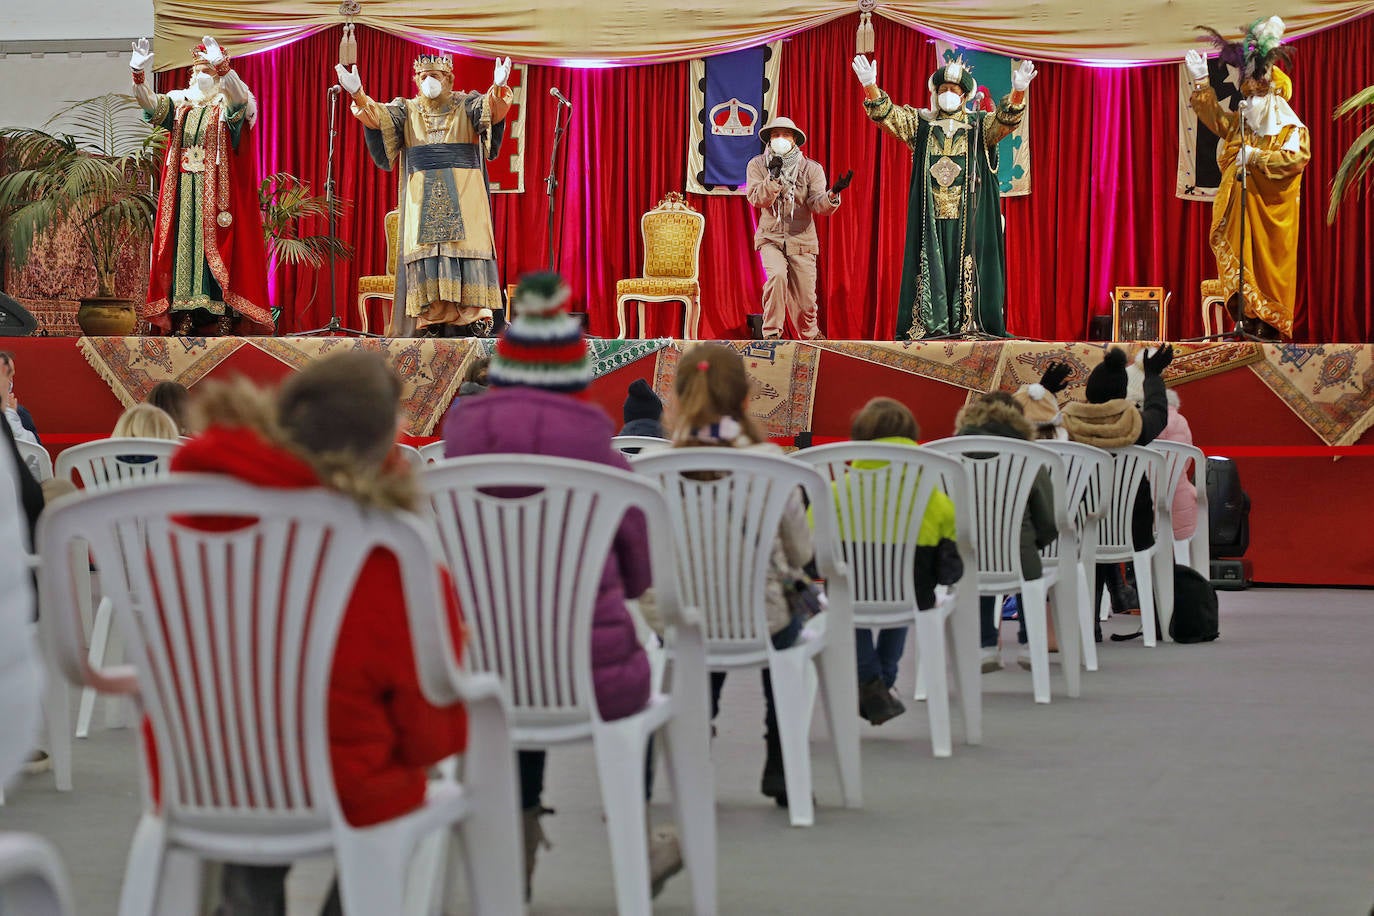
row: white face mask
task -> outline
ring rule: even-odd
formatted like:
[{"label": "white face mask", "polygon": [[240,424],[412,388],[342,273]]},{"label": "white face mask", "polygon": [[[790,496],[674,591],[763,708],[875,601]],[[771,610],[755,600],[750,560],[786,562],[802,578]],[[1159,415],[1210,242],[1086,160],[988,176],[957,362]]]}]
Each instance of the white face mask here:
[{"label": "white face mask", "polygon": [[937,103],[942,111],[949,113],[956,112],[960,107],[962,100],[961,96],[957,93],[950,91],[940,93],[937,97]]},{"label": "white face mask", "polygon": [[206,73],[200,72],[192,75],[188,89],[188,92],[194,95],[202,97],[208,96],[214,90],[214,78]]},{"label": "white face mask", "polygon": [[774,136],[769,143],[769,147],[774,154],[781,156],[788,154],[793,148],[793,144],[791,140],[785,137],[780,137]]},{"label": "white face mask", "polygon": [[443,93],[443,86],[441,82],[432,76],[427,76],[422,81],[420,85],[420,92],[427,98],[432,100],[437,98]]}]

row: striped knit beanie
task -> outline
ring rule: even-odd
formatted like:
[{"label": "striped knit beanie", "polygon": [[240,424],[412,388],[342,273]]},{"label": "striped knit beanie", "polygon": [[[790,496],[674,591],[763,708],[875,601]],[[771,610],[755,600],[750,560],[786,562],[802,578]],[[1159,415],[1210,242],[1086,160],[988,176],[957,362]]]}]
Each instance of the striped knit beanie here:
[{"label": "striped knit beanie", "polygon": [[593,379],[592,365],[580,321],[566,310],[571,291],[559,274],[549,272],[528,274],[521,279],[511,303],[512,317],[497,344],[489,369],[489,382],[495,386],[522,386],[561,392],[574,392],[584,390]]}]

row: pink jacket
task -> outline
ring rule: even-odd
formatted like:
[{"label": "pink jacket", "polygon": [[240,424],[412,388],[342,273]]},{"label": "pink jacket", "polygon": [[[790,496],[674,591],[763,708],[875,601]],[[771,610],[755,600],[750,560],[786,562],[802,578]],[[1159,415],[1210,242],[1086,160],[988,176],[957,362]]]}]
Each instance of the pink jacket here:
[{"label": "pink jacket", "polygon": [[[1190,468],[1190,479],[1186,478],[1179,483],[1172,506],[1172,516],[1174,535],[1176,539],[1187,539],[1193,535],[1197,524],[1197,513],[1196,492],[1193,482],[1198,474],[1205,474],[1205,468]],[[1187,420],[1181,413],[1171,397],[1168,411],[1168,423],[1158,439],[1189,444],[1193,444],[1192,434]]]}]

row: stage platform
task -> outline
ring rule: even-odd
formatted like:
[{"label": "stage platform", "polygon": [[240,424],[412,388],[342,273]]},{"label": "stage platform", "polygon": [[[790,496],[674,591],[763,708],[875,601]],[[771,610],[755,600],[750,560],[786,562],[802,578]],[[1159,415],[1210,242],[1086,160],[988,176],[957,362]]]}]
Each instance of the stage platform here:
[{"label": "stage platform", "polygon": [[[1250,557],[1259,582],[1374,586],[1374,538],[1370,537],[1362,498],[1374,488],[1374,344],[1277,345],[1215,343],[1181,345],[1165,380],[1177,390],[1197,443],[1208,454],[1233,457],[1252,500]],[[16,354],[18,399],[30,410],[50,451],[108,435],[124,406],[139,401],[156,382],[171,378],[189,386],[240,375],[269,382],[339,348],[365,347],[383,350],[405,380],[404,412],[407,431],[417,442],[434,438],[468,361],[489,351],[492,341],[247,338],[11,338],[0,345]],[[855,341],[791,342],[730,341],[742,353],[757,384],[752,410],[775,438],[787,444],[806,432],[818,439],[846,437],[851,416],[868,398],[883,394],[903,400],[916,413],[925,440],[951,434],[955,414],[971,393],[1033,382],[1051,359],[1066,360],[1074,366],[1076,385],[1101,358],[1104,344],[1017,341],[900,343]],[[592,340],[597,378],[588,395],[618,420],[627,385],[641,377],[666,396],[684,340]]]}]

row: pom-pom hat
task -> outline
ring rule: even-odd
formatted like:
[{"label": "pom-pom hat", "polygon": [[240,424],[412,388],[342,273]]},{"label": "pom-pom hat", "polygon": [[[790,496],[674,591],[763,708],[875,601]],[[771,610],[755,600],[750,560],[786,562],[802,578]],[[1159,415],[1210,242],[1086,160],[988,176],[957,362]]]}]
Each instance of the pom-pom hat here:
[{"label": "pom-pom hat", "polygon": [[521,279],[511,303],[513,316],[497,344],[489,369],[489,382],[496,387],[522,386],[562,392],[579,392],[589,385],[593,376],[592,365],[580,321],[566,310],[571,291],[557,273],[546,272],[527,275]]}]

